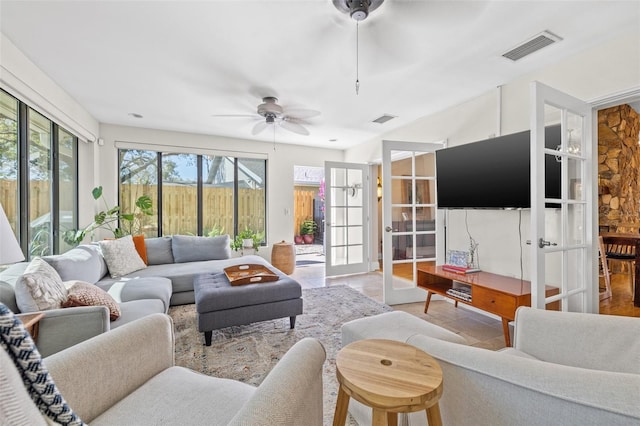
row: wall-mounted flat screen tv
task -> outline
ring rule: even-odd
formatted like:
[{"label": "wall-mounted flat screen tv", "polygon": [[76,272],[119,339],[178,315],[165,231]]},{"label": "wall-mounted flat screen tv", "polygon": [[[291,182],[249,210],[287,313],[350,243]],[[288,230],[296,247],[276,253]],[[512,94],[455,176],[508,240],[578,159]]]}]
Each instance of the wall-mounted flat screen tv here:
[{"label": "wall-mounted flat screen tv", "polygon": [[[436,151],[437,201],[439,208],[456,208],[463,209],[482,208],[493,209],[516,208],[531,208],[530,161],[530,131],[525,131],[481,141],[443,149]],[[545,169],[546,173],[545,192],[546,198],[560,198],[560,173],[561,163],[548,154],[545,158]],[[555,149],[560,143],[560,125],[545,128],[547,148]],[[555,204],[546,207],[557,207]]]}]

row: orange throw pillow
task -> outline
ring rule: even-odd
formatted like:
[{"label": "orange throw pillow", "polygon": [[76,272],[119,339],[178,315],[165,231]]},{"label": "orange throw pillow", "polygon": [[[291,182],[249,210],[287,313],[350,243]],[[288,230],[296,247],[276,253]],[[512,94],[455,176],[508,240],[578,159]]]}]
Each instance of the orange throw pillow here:
[{"label": "orange throw pillow", "polygon": [[145,240],[145,236],[143,235],[135,235],[137,236],[133,236],[133,240],[135,248],[138,253],[146,265],[148,263],[146,245]]}]

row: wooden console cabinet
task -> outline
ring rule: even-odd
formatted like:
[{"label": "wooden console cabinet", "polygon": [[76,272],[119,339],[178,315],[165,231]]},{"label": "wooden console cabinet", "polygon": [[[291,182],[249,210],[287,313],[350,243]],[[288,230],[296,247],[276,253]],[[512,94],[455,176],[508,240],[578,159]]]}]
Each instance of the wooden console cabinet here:
[{"label": "wooden console cabinet", "polygon": [[[515,319],[515,311],[519,306],[531,306],[531,295],[530,282],[518,279],[485,272],[479,272],[467,274],[460,274],[446,271],[440,266],[424,265],[418,267],[417,285],[427,291],[427,296],[424,312],[427,313],[428,308],[432,294],[437,294],[451,299],[459,302],[496,315],[502,317],[503,331],[506,345],[511,346],[509,335],[508,323]],[[454,286],[454,282],[469,286],[471,290],[471,301],[466,301],[452,296],[446,292]],[[559,293],[559,288],[546,286],[546,296],[548,297]],[[546,308],[554,310],[559,310],[559,302],[551,302]]]}]

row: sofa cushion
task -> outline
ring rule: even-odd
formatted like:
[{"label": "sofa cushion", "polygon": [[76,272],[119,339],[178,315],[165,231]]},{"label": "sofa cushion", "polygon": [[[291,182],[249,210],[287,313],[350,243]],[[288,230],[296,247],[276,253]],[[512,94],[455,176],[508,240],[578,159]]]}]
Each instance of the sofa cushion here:
[{"label": "sofa cushion", "polygon": [[172,237],[159,237],[157,238],[146,238],[145,243],[147,255],[147,265],[171,264],[175,263],[172,251]]},{"label": "sofa cushion", "polygon": [[511,347],[507,347],[509,348],[504,348],[497,351],[504,355],[520,357],[530,359],[536,360],[539,359],[535,357],[522,351],[515,349]]},{"label": "sofa cushion", "polygon": [[59,308],[66,301],[67,295],[66,289],[59,275],[54,268],[41,258],[37,257],[30,262],[29,266],[25,269],[25,273],[18,278],[15,289],[16,297],[16,302],[21,312],[31,312]]},{"label": "sofa cushion", "polygon": [[16,303],[15,295],[15,291],[14,287],[10,284],[4,281],[0,281],[0,302],[6,305],[9,309],[15,313],[20,313],[19,309]]},{"label": "sofa cushion", "polygon": [[462,337],[455,333],[405,312],[401,311],[393,311],[369,317],[360,318],[346,323],[342,325],[342,342],[343,346],[355,341],[365,339],[388,339],[408,343],[408,340],[414,335],[420,334],[455,343],[466,344],[466,340]]},{"label": "sofa cushion", "polygon": [[165,313],[164,303],[159,299],[144,299],[140,300],[136,300],[119,303],[121,314],[117,320],[110,322],[110,328],[114,329],[120,326],[155,313]]},{"label": "sofa cushion", "polygon": [[146,265],[136,250],[133,241],[132,236],[129,235],[115,240],[105,240],[100,242],[100,246],[108,268],[110,275],[115,278],[125,275],[138,270],[146,268]]},{"label": "sofa cushion", "polygon": [[95,284],[105,291],[117,301],[118,303],[144,299],[157,299],[161,300],[165,308],[163,312],[167,312],[170,305],[170,301],[172,294],[172,287],[171,280],[160,275],[156,276],[128,278],[122,277],[117,280],[102,281]]},{"label": "sofa cushion", "polygon": [[117,280],[107,277],[96,283],[102,288],[111,292],[109,288],[114,283],[128,279],[133,279],[157,277],[165,277],[171,280],[173,293],[189,292],[193,292],[193,280],[196,275],[207,272],[209,273],[222,272],[226,267],[248,263],[255,264],[260,264],[269,267],[269,263],[262,257],[255,255],[249,255],[245,256],[223,260],[214,260],[195,262],[165,264],[159,265],[151,265],[144,269],[131,273]]},{"label": "sofa cushion", "polygon": [[[91,422],[91,426],[106,425],[145,424],[211,424],[226,425],[255,392],[255,387],[237,381],[207,376],[181,367],[171,367],[158,374]],[[140,410],[140,407],[153,407],[153,410]]]},{"label": "sofa cushion", "polygon": [[63,281],[79,280],[91,283],[95,283],[107,274],[107,266],[98,246],[96,245],[80,245],[62,254],[43,257],[58,273]]},{"label": "sofa cushion", "polygon": [[111,322],[117,319],[121,316],[120,308],[117,302],[105,291],[93,284],[81,281],[73,280],[75,281],[68,281],[64,283],[68,290],[68,294],[67,301],[63,303],[62,307],[95,306],[105,306],[109,309]]},{"label": "sofa cushion", "polygon": [[230,240],[229,235],[225,235],[213,237],[200,237],[194,236],[174,235],[172,238],[172,249],[174,258],[176,263],[200,261],[229,259],[231,257]]}]

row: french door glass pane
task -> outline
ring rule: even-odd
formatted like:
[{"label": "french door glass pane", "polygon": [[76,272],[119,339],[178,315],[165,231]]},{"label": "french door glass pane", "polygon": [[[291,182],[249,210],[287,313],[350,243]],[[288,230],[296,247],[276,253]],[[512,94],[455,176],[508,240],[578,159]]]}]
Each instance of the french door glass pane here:
[{"label": "french door glass pane", "polygon": [[162,234],[167,235],[181,234],[192,235],[197,235],[197,156],[193,154],[162,153]]},{"label": "french door glass pane", "polygon": [[347,265],[347,247],[343,246],[333,246],[335,247],[331,247],[332,257],[332,261],[333,265]]},{"label": "french door glass pane", "polygon": [[77,163],[77,138],[62,128],[58,130],[58,179],[59,184],[58,199],[59,235],[58,240],[60,254],[74,247],[64,242],[64,232],[78,229],[77,210],[77,188],[78,184]]},{"label": "french door glass pane", "polygon": [[8,218],[11,227],[17,236],[19,212],[18,185],[18,104],[17,100],[0,89],[0,202]]},{"label": "french door glass pane", "polygon": [[157,175],[158,155],[155,151],[137,150],[120,150],[120,183],[119,187],[120,195],[120,205],[123,211],[130,212],[134,210],[135,202],[139,197],[145,195],[151,198],[153,207],[154,215],[141,217],[141,228],[144,235],[148,237],[157,237],[158,225],[157,209],[158,205],[157,190]]},{"label": "french door glass pane", "polygon": [[52,201],[51,186],[53,178],[51,156],[52,146],[51,141],[51,121],[35,111],[29,109],[28,171],[29,175],[29,228],[28,232],[29,240],[29,257],[53,254],[52,245],[52,238],[51,209]]}]

